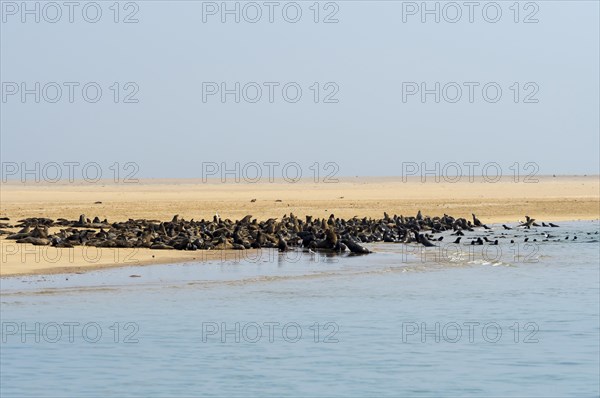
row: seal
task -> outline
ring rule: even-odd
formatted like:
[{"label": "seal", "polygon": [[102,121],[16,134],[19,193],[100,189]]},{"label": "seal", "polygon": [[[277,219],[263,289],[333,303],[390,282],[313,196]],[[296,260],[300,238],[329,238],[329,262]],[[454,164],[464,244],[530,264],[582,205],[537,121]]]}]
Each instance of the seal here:
[{"label": "seal", "polygon": [[431,243],[423,234],[419,234],[418,237],[419,244],[420,243],[424,245],[424,246],[429,247],[435,246],[435,244]]},{"label": "seal", "polygon": [[278,233],[278,251],[280,252],[284,252],[288,250],[288,246],[286,241],[285,241],[280,233],[279,235]]},{"label": "seal", "polygon": [[347,236],[346,239],[343,239],[342,242],[350,251],[351,252],[355,254],[367,254],[371,253],[371,251],[365,247],[361,245],[349,236]]}]

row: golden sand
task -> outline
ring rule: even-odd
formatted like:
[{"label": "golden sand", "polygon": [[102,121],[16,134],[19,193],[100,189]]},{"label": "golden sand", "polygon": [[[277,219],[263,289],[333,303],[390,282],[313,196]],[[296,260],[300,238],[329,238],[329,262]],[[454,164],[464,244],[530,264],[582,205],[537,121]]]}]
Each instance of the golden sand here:
[{"label": "golden sand", "polygon": [[[430,181],[425,183],[416,178],[404,182],[399,178],[345,178],[336,183],[300,182],[293,184],[282,181],[258,183],[238,183],[202,182],[198,180],[142,180],[138,183],[95,183],[35,184],[3,183],[0,192],[0,216],[10,218],[9,224],[26,217],[39,217],[76,219],[80,216],[107,218],[110,222],[144,218],[164,221],[169,220],[176,214],[186,219],[209,219],[217,212],[222,218],[239,219],[249,214],[259,219],[282,216],[291,212],[300,217],[307,215],[326,217],[333,213],[338,217],[348,218],[352,216],[382,218],[384,210],[391,214],[414,215],[420,210],[427,216],[447,215],[470,218],[473,211],[483,223],[509,222],[514,223],[528,215],[541,221],[590,220],[600,218],[600,176],[552,177],[541,176],[536,183],[515,182],[509,179],[494,183],[477,180],[473,182],[463,181],[455,183]],[[107,267],[200,260],[223,254],[141,249],[120,249],[118,254],[113,253],[116,249],[79,248],[63,249],[18,244],[1,239],[0,276],[64,272],[76,272]]]}]

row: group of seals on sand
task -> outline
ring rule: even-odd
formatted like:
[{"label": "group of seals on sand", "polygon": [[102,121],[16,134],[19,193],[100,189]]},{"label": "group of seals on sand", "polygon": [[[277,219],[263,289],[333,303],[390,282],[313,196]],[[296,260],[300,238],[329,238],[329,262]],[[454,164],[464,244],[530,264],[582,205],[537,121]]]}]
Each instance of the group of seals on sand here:
[{"label": "group of seals on sand", "polygon": [[[92,220],[81,215],[78,220],[39,218],[29,218],[21,220],[13,227],[22,229],[15,233],[0,229],[0,233],[17,242],[68,248],[79,245],[115,248],[136,248],[190,250],[273,248],[283,251],[301,248],[305,250],[337,253],[350,252],[356,254],[367,254],[372,252],[363,244],[373,242],[414,243],[428,247],[435,246],[434,242],[441,241],[444,237],[436,238],[432,234],[450,231],[459,238],[453,243],[459,243],[464,231],[472,231],[476,228],[491,229],[472,214],[473,221],[462,218],[455,218],[445,214],[441,217],[423,216],[420,210],[415,217],[391,216],[387,213],[380,219],[354,217],[349,219],[337,218],[332,214],[327,218],[315,218],[308,216],[303,219],[287,214],[279,220],[274,217],[261,222],[249,215],[239,220],[222,219],[218,214],[211,220],[185,220],[176,215],[168,222],[141,219],[110,223],[97,217]],[[530,229],[535,220],[527,217],[527,222],[520,225]],[[10,226],[5,223],[0,223],[0,228]],[[471,244],[484,244],[481,239]],[[50,228],[58,229],[58,232],[50,233]],[[492,242],[484,238],[489,244],[497,244],[497,240]]]},{"label": "group of seals on sand", "polygon": [[[194,250],[226,249],[239,250],[255,248],[277,248],[280,252],[300,247],[310,250],[342,253],[346,251],[359,254],[371,253],[361,242],[375,240],[371,226],[367,219],[353,219],[348,221],[337,219],[332,215],[329,219],[314,219],[309,215],[304,221],[291,214],[285,216],[279,221],[273,218],[261,222],[249,215],[240,220],[221,219],[218,215],[214,215],[213,220],[187,221],[175,215],[171,221],[165,222],[142,219],[110,223],[97,217],[92,220],[82,215],[74,222],[62,218],[55,221],[47,218],[29,218],[22,220],[13,227],[22,228],[16,233],[0,230],[0,234],[9,235],[5,238],[15,240],[18,243],[29,243],[35,245],[49,245],[57,247],[72,247],[80,245],[100,247]],[[52,233],[50,228],[56,228],[60,231]],[[9,227],[9,224],[1,224],[0,227]]]}]

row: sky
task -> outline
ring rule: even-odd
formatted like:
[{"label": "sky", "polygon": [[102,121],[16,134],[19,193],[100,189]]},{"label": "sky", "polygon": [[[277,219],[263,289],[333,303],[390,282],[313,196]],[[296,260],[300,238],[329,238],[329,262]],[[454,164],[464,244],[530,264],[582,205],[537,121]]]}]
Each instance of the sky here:
[{"label": "sky", "polygon": [[142,178],[199,178],[237,168],[252,179],[257,164],[265,176],[270,163],[277,178],[290,163],[305,176],[363,176],[401,176],[417,168],[437,173],[465,172],[466,164],[497,165],[502,173],[573,174],[599,174],[600,160],[599,1],[400,2],[394,1],[201,2],[197,1],[75,2],[71,9],[62,2],[2,2],[0,35],[1,127],[0,148],[3,180],[20,176],[23,170],[59,165],[64,175],[68,165],[99,165],[106,178],[118,168],[120,178],[129,173]]}]

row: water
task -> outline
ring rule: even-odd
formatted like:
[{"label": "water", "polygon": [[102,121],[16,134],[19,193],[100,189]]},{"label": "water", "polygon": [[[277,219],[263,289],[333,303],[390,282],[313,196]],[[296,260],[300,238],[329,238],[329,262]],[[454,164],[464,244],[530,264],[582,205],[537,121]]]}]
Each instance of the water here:
[{"label": "water", "polygon": [[[403,245],[379,244],[370,246],[378,252],[368,256],[326,257],[308,254],[287,258],[265,250],[260,260],[123,268],[79,274],[10,278],[2,279],[1,397],[24,396],[243,396],[599,396],[600,289],[598,222],[580,222],[526,232],[504,231],[496,226],[490,235],[508,234],[500,241],[501,256],[482,255],[481,246],[469,254],[470,246],[461,246],[462,254],[451,250],[435,259],[436,248],[421,253]],[[541,241],[543,230],[557,237],[526,248],[524,236]],[[70,342],[67,322],[77,322]],[[61,326],[62,336],[57,336],[53,321]],[[35,332],[24,335],[22,324]],[[97,328],[103,333],[95,343]]]}]

